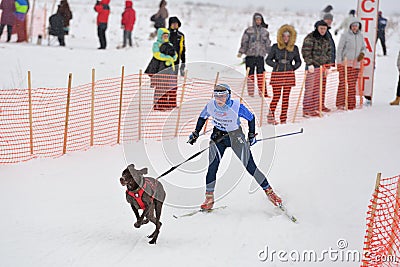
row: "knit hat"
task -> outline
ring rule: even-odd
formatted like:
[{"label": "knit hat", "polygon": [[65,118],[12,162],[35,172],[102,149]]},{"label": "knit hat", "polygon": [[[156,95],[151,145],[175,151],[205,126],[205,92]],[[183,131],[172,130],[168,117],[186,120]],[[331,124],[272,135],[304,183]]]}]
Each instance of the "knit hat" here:
[{"label": "knit hat", "polygon": [[330,13],[326,13],[325,15],[324,13],[323,20],[333,20],[333,15]]}]

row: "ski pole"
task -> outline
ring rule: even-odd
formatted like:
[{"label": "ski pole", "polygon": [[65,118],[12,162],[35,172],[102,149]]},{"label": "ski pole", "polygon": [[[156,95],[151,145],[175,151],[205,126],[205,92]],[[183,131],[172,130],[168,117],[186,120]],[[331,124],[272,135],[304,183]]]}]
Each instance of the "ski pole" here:
[{"label": "ski pole", "polygon": [[256,139],[257,142],[262,141],[270,140],[271,139],[275,139],[288,136],[293,135],[294,135],[298,134],[303,133],[303,128],[301,128],[300,131],[284,134],[276,136],[269,137],[260,139]]},{"label": "ski pole", "polygon": [[[156,178],[156,180],[157,180],[164,176],[168,174],[183,164],[195,158],[201,154],[205,151],[209,149],[209,148],[222,140],[226,135],[223,135],[214,141],[207,147],[194,154],[184,161],[172,167],[168,170]],[[202,134],[203,135],[208,132],[212,130],[211,128],[210,130],[209,130]]]}]

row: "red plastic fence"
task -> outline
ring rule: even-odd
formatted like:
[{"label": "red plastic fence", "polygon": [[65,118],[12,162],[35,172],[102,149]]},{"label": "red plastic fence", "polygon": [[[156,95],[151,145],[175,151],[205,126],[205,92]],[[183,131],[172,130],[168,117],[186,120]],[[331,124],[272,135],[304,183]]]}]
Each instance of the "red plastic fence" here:
[{"label": "red plastic fence", "polygon": [[376,187],[368,210],[366,238],[364,253],[363,266],[372,266],[376,267],[381,266],[400,266],[400,176],[381,179],[379,173]]},{"label": "red plastic fence", "polygon": [[[87,150],[92,146],[114,145],[118,143],[136,141],[149,138],[158,140],[187,135],[192,131],[200,112],[212,96],[213,87],[216,82],[230,84],[234,98],[241,98],[243,103],[255,114],[259,125],[300,122],[305,117],[321,117],[330,112],[362,106],[362,98],[349,92],[350,81],[356,82],[361,74],[357,72],[348,72],[346,76],[349,86],[345,86],[345,103],[343,107],[343,93],[338,94],[339,72],[332,68],[316,68],[313,74],[302,71],[283,73],[266,73],[254,79],[256,77],[225,77],[216,73],[214,77],[205,78],[187,77],[157,74],[151,77],[145,74],[126,75],[116,78],[106,79],[70,88],[69,103],[67,111],[68,88],[4,89],[0,91],[0,164],[14,163],[40,157],[57,157],[67,152]],[[288,76],[295,79],[292,87],[287,87]],[[309,102],[313,104],[311,113],[305,109]],[[274,113],[268,109],[274,98]],[[29,92],[31,92],[31,101],[29,101]],[[277,97],[283,91],[283,96]]]}]

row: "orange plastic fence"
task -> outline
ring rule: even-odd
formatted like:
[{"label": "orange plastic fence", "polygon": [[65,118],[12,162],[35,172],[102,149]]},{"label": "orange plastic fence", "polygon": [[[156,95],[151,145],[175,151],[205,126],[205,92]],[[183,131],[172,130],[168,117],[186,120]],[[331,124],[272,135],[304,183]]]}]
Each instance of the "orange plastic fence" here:
[{"label": "orange plastic fence", "polygon": [[[208,79],[191,77],[189,72],[187,77],[157,74],[150,77],[145,74],[126,75],[116,78],[100,80],[70,88],[48,88],[0,90],[0,164],[14,163],[40,157],[57,157],[67,152],[86,150],[92,146],[112,145],[123,142],[131,142],[149,138],[158,140],[187,135],[193,130],[199,113],[212,96],[212,90],[215,83],[226,83],[231,86],[233,98],[241,98],[243,103],[256,115],[258,125],[299,122],[305,117],[323,116],[330,111],[360,107],[361,97],[349,92],[350,83],[357,81],[359,73],[348,71],[345,76],[349,86],[344,86],[345,98],[343,102],[343,93],[338,93],[339,73],[331,68],[316,68],[313,74],[302,71],[282,73],[266,73],[257,77],[225,77],[216,73]],[[271,104],[272,111],[268,110]]]},{"label": "orange plastic fence", "polygon": [[367,228],[364,252],[363,266],[400,266],[400,176],[388,178],[380,179],[380,174],[378,174],[377,184],[369,208],[367,220]]}]

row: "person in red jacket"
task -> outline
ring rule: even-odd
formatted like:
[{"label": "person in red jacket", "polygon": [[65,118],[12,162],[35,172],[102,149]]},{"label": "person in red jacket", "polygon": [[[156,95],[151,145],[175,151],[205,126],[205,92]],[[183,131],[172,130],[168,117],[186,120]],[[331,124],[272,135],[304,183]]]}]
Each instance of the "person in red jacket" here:
[{"label": "person in red jacket", "polygon": [[133,26],[135,22],[136,18],[135,10],[132,7],[133,5],[132,1],[129,0],[125,2],[125,10],[122,14],[122,18],[121,23],[123,31],[123,47],[127,47],[126,46],[127,41],[129,41],[129,46],[132,47],[132,36]]},{"label": "person in red jacket", "polygon": [[99,39],[100,43],[100,47],[97,49],[106,49],[107,44],[106,40],[106,36],[105,33],[107,29],[108,19],[110,12],[110,8],[109,6],[110,0],[100,0],[102,1],[97,1],[95,6],[94,9],[98,14],[97,18],[98,34]]}]

